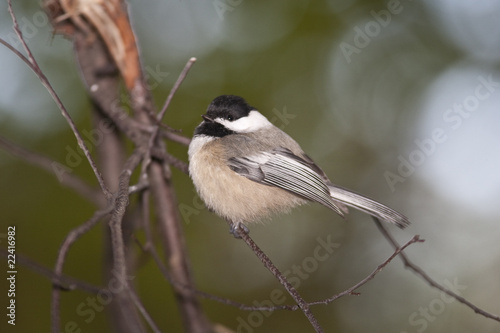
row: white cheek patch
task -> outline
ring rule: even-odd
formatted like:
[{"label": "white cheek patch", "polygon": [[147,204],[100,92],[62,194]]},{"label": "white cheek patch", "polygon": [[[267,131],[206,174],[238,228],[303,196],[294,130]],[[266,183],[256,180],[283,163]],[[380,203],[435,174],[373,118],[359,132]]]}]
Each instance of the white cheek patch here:
[{"label": "white cheek patch", "polygon": [[220,118],[216,118],[215,121],[223,125],[228,129],[238,133],[247,133],[256,131],[273,125],[268,121],[268,119],[259,112],[255,110],[252,110],[247,117],[243,117],[234,121],[230,121],[225,119]]}]

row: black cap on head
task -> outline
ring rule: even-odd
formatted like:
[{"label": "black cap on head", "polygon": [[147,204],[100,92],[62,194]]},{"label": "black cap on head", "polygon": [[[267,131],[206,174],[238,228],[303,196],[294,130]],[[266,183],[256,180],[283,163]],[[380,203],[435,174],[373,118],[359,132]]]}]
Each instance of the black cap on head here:
[{"label": "black cap on head", "polygon": [[234,134],[234,132],[218,122],[214,122],[213,120],[219,118],[232,121],[248,116],[251,110],[256,110],[246,102],[242,97],[231,95],[222,95],[215,98],[208,107],[203,121],[195,130],[194,135],[205,135],[215,137],[223,137],[227,135]]},{"label": "black cap on head", "polygon": [[215,98],[210,104],[207,109],[206,115],[212,119],[218,118],[222,118],[227,119],[231,121],[247,116],[251,110],[255,110],[255,108],[249,105],[242,97],[231,95],[222,95]]}]

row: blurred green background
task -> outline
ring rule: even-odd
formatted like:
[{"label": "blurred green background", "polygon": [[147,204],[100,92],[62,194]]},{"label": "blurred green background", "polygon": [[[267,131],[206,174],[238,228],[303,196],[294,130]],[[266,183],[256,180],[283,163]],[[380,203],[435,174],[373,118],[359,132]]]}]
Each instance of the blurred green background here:
[{"label": "blurred green background", "polygon": [[[500,234],[500,108],[500,6],[499,2],[440,1],[291,1],[281,2],[234,0],[142,2],[130,1],[130,13],[156,103],[161,105],[187,60],[194,55],[198,60],[172,102],[165,121],[190,136],[212,98],[222,94],[239,94],[296,139],[336,183],[371,196],[406,214],[413,224],[403,231],[390,228],[402,243],[419,233],[427,242],[411,246],[407,252],[431,276],[484,309],[499,314]],[[299,292],[308,300],[318,300],[344,290],[363,278],[393,252],[367,215],[352,211],[347,222],[318,205],[310,205],[261,225],[251,226],[252,236],[284,272],[299,285]],[[426,285],[396,260],[360,290],[361,296],[344,297],[327,306],[315,306],[313,311],[327,332],[499,332],[500,323],[484,318]],[[90,217],[95,207],[59,183],[56,178],[0,150],[0,241],[3,248],[8,225],[16,225],[17,252],[52,268],[60,245],[67,232]],[[174,171],[174,179],[195,278],[199,289],[245,303],[293,302],[281,295],[279,285],[242,243],[228,235],[225,223],[202,208],[187,175]],[[71,151],[76,151],[76,141],[52,100],[33,73],[6,48],[0,47],[0,135],[66,165]],[[73,56],[71,41],[52,35],[51,27],[36,1],[15,1],[14,7],[24,35],[44,71],[82,131],[91,131],[90,108]],[[2,314],[0,332],[49,332],[50,280],[18,265],[16,327],[9,326]],[[203,306],[210,319],[240,332],[311,332],[311,328],[301,312],[247,312],[203,299]],[[180,332],[182,325],[169,287],[151,259],[139,261],[134,281],[145,305],[163,331]],[[71,249],[64,273],[101,285],[103,226],[94,228]],[[63,324],[74,320],[82,332],[108,332],[105,309],[88,322],[75,311],[90,295],[77,291],[62,294]],[[19,48],[12,31],[5,1],[0,4],[0,36]],[[71,168],[74,174],[96,183],[86,162]],[[187,149],[173,143],[168,148],[180,159],[187,160]],[[2,278],[0,296],[5,310],[7,286]],[[325,249],[320,245],[329,242],[334,245]]]}]

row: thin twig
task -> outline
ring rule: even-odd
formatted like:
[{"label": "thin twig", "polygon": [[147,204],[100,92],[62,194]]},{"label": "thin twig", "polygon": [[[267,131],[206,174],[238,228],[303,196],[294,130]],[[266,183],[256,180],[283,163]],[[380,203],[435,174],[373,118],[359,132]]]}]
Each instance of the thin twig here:
[{"label": "thin twig", "polygon": [[414,237],[401,247],[397,247],[394,253],[382,263],[370,274],[362,280],[356,284],[340,293],[337,294],[327,299],[320,301],[312,302],[308,303],[311,305],[322,304],[330,304],[335,300],[346,295],[353,295],[355,290],[359,288],[374,278],[376,274],[377,274],[394,259],[397,255],[402,253],[403,250],[412,244],[419,242],[424,242],[424,240],[420,239],[418,235],[415,235]]},{"label": "thin twig", "polygon": [[[163,242],[166,261],[170,271],[175,280],[187,285],[194,285],[191,271],[189,265],[187,250],[179,216],[174,192],[170,182],[165,176],[164,169],[165,164],[154,161],[149,168],[149,173],[152,197],[156,211],[156,216],[160,227],[159,231]],[[201,305],[192,289],[179,289],[174,286],[174,294],[178,302],[181,318],[186,331],[193,332],[206,332],[212,326],[201,309]]]},{"label": "thin twig", "polygon": [[52,291],[51,316],[51,325],[52,329],[51,332],[60,332],[60,293],[61,277],[64,263],[70,247],[77,240],[94,226],[96,225],[99,220],[111,212],[114,205],[110,205],[102,210],[96,211],[92,217],[81,225],[69,232],[62,244],[59,250],[54,271],[54,276],[53,283],[54,287]]},{"label": "thin twig", "polygon": [[152,329],[154,333],[161,333],[161,331],[156,324],[148,312],[131,286],[128,286],[127,290],[128,289],[130,297],[134,303],[137,308],[143,316],[145,320],[151,328]]},{"label": "thin twig", "polygon": [[[153,129],[148,141],[148,148],[145,159],[146,161],[143,165],[141,172],[141,177],[147,177],[146,171],[150,164],[151,160],[152,150],[157,146],[156,142],[158,135],[160,131],[160,124],[173,97],[187,75],[190,69],[196,60],[197,59],[193,57],[188,60],[185,66],[171,90],[166,100],[162,109],[158,114],[156,118],[157,124]],[[165,159],[165,161],[173,164],[179,160],[173,158]],[[186,172],[186,168],[183,168],[182,164],[176,163],[184,172]],[[164,151],[158,147],[157,150]],[[171,155],[166,154],[167,157]]]},{"label": "thin twig", "polygon": [[188,164],[183,161],[176,158],[168,153],[164,150],[157,148],[152,147],[154,148],[151,149],[152,156],[158,159],[162,160],[168,164],[173,166],[181,171],[186,174],[190,173],[189,172],[189,169]]},{"label": "thin twig", "polygon": [[[53,270],[39,263],[20,253],[16,252],[16,263],[21,265],[34,272],[46,277],[52,281],[59,280],[60,284],[56,285],[53,283],[55,287],[64,290],[81,290],[89,293],[96,294],[101,290],[104,289],[102,286],[97,286],[70,276],[64,275],[64,274],[56,276]],[[10,254],[6,249],[0,248],[0,255],[6,258]]]},{"label": "thin twig", "polygon": [[[256,306],[245,304],[198,290],[186,285],[181,284],[173,280],[167,269],[161,260],[156,248],[152,245],[153,243],[151,231],[146,232],[146,242],[143,246],[138,240],[137,242],[143,251],[149,252],[152,256],[161,273],[170,284],[178,288],[191,290],[201,297],[240,309],[244,311],[269,311],[286,310],[295,311],[300,308],[296,305],[262,306]],[[60,283],[59,288],[69,290],[80,290],[95,294],[104,289],[102,286],[95,286],[86,282],[64,275],[56,275],[53,271],[26,257],[19,255],[18,260],[20,263],[33,271],[49,278],[55,281],[56,277],[58,278]],[[387,265],[396,255],[410,244],[411,240],[389,258],[367,277],[361,282],[341,293],[337,294],[326,300],[309,302],[308,305],[329,304],[334,300],[346,295],[352,295],[354,290],[367,282],[371,277],[379,272],[382,265]],[[0,255],[7,256],[8,252],[0,248]],[[148,200],[143,200],[141,204],[143,207],[147,207],[146,202]],[[149,216],[149,209],[144,208],[145,214]],[[142,194],[147,197],[147,191]],[[144,219],[143,215],[143,221],[147,221],[150,219]]]},{"label": "thin twig", "polygon": [[[298,305],[260,306],[249,305],[194,289],[190,286],[184,285],[174,281],[161,259],[156,249],[153,245],[152,234],[149,227],[143,226],[146,231],[146,242],[143,246],[137,239],[136,241],[142,250],[150,253],[159,269],[162,274],[169,283],[177,288],[186,289],[194,292],[201,297],[240,309],[244,311],[269,311],[286,310],[295,311],[299,309]],[[101,286],[95,286],[86,282],[64,275],[56,275],[53,271],[26,257],[19,255],[18,260],[21,264],[34,271],[55,281],[57,276],[61,285],[57,286],[61,289],[72,290],[78,289],[84,291],[94,294],[96,294],[105,288]],[[413,239],[399,249],[382,264],[377,267],[370,275],[352,287],[325,300],[311,302],[307,303],[312,306],[322,304],[328,304],[341,297],[347,295],[356,295],[352,292],[370,280],[399,253],[412,243],[415,243]],[[141,200],[141,206],[143,206],[143,221],[149,221],[149,211],[147,201],[150,200],[145,198]],[[7,256],[8,252],[0,248],[0,255]],[[141,195],[145,197],[149,196],[147,190]]]},{"label": "thin twig", "polygon": [[154,247],[154,242],[152,233],[150,225],[150,190],[146,190],[141,193],[139,199],[139,203],[141,210],[142,225],[145,233],[146,238],[146,242],[143,248],[146,251],[156,250]]},{"label": "thin twig", "polygon": [[34,67],[26,57],[19,51],[7,42],[4,39],[0,38],[0,43],[4,45],[5,46],[18,57],[31,69],[36,72],[35,68]]},{"label": "thin twig", "polygon": [[[142,180],[148,181],[148,170],[150,163],[151,165],[152,157],[152,152],[156,144],[157,135],[159,128],[160,127],[156,126],[148,139],[147,144],[147,148],[145,156],[141,167],[140,178]],[[159,147],[158,150],[160,150]]]},{"label": "thin twig", "polygon": [[62,184],[74,190],[88,200],[99,206],[103,206],[102,197],[99,193],[80,178],[70,173],[71,170],[57,162],[47,157],[30,151],[0,136],[0,146],[6,151],[17,157],[18,157],[31,164],[39,167],[55,175]]},{"label": "thin twig", "polygon": [[[189,285],[193,285],[193,280],[183,233],[181,226],[175,195],[170,179],[170,166],[165,162],[160,162],[153,160],[150,164],[148,160],[145,169],[149,170],[146,177],[149,181],[151,193],[153,199],[165,253],[170,271],[177,280]],[[162,119],[165,111],[155,115],[151,94],[146,83],[145,77],[141,72],[141,76],[135,79],[136,84],[129,90],[133,108],[137,114],[136,119],[146,124],[154,126],[149,143],[154,143],[154,147],[166,149],[164,142],[158,139],[159,128],[164,125],[157,119]],[[194,333],[204,333],[212,330],[212,325],[203,312],[201,305],[193,292],[189,291],[174,289],[174,293],[179,309],[180,316],[186,331]],[[178,80],[177,86],[170,94],[172,97],[182,80]],[[150,145],[144,156],[151,155],[151,145]]]},{"label": "thin twig", "polygon": [[123,221],[129,201],[129,189],[130,179],[133,172],[138,166],[144,155],[144,150],[140,146],[132,154],[125,163],[119,177],[118,188],[111,217],[109,223],[112,253],[112,273],[113,277],[124,289],[116,293],[114,300],[119,307],[121,312],[127,313],[127,317],[123,318],[127,323],[126,328],[131,332],[144,332],[146,331],[136,310],[138,304],[134,302],[130,294],[130,286],[127,281],[127,264],[125,246],[125,242],[123,236]]},{"label": "thin twig", "polygon": [[129,194],[132,194],[144,191],[144,190],[149,188],[149,182],[146,180],[140,180],[139,182],[133,185],[129,186]]},{"label": "thin twig", "polygon": [[109,224],[111,230],[111,234],[113,253],[113,271],[115,276],[122,285],[127,285],[126,278],[126,269],[125,250],[122,232],[122,220],[126,210],[129,200],[129,195],[128,190],[131,176],[133,171],[140,162],[144,154],[141,149],[137,149],[127,160],[121,173],[119,179],[119,188],[114,202],[112,215]]},{"label": "thin twig", "polygon": [[[500,316],[492,314],[478,307],[463,297],[457,294],[443,286],[434,280],[421,268],[415,264],[411,261],[409,259],[404,252],[400,252],[399,255],[403,262],[406,268],[408,268],[425,280],[428,284],[437,289],[441,291],[465,305],[470,308],[475,312],[483,316],[500,322]],[[376,217],[372,217],[380,231],[389,242],[394,248],[398,248],[399,244],[380,221]]]},{"label": "thin twig", "polygon": [[[146,242],[143,246],[137,239],[137,243],[143,251],[150,253],[163,276],[167,281],[170,284],[176,288],[196,293],[198,296],[240,309],[246,311],[264,311],[287,310],[297,310],[300,308],[296,305],[285,305],[268,307],[270,306],[254,306],[245,304],[215,295],[200,290],[194,289],[188,285],[182,284],[174,280],[163,263],[156,249],[153,245],[152,236],[146,232]],[[147,245],[151,243],[151,247]]]},{"label": "thin twig", "polygon": [[[31,66],[29,66],[35,73],[38,77],[40,81],[45,87],[53,99],[72,130],[77,140],[79,146],[84,153],[97,179],[103,193],[108,200],[110,200],[112,196],[111,192],[108,189],[92,157],[90,152],[70,115],[52,86],[36,61],[31,51],[27,45],[24,39],[13,10],[11,0],[8,0],[8,10],[13,22],[13,28],[20,42],[27,54],[27,58]],[[26,62],[22,57],[21,59]],[[17,51],[16,54],[20,54]]]},{"label": "thin twig", "polygon": [[[126,8],[117,4],[124,2],[120,0],[114,2],[117,6],[113,8],[107,7],[102,3],[82,3],[85,7],[84,12],[75,13],[69,8],[63,9],[66,13],[71,12],[72,18],[80,20],[80,25],[71,33],[76,60],[80,69],[81,77],[92,103],[92,118],[94,130],[98,136],[94,141],[96,156],[102,176],[110,190],[115,193],[118,191],[121,173],[128,155],[123,133],[130,138],[136,148],[142,146],[146,135],[136,128],[138,121],[133,121],[125,110],[123,105],[128,97],[122,89],[122,83],[116,63],[108,44],[109,40],[104,35],[108,34],[123,16]],[[116,293],[110,302],[108,312],[108,318],[114,330],[122,332],[145,332],[144,323],[136,306],[126,289],[130,286],[126,285],[123,289]],[[102,234],[104,243],[103,254],[103,276],[110,284],[117,281],[114,265],[114,254],[117,250],[112,247],[112,229],[106,225]],[[98,13],[106,13],[104,19],[107,23],[99,27],[95,26],[96,21],[88,20],[82,20],[80,15],[88,14],[89,10]],[[120,221],[121,227],[125,235],[132,231],[134,223],[133,219],[126,215]],[[132,257],[132,253],[128,251],[128,239],[124,239],[124,245],[127,265]],[[120,29],[121,36],[127,38],[126,29]],[[133,59],[132,52],[127,52],[128,59]],[[107,15],[112,13],[113,20]],[[119,285],[124,286],[121,280]],[[88,27],[84,30],[78,28]],[[131,74],[132,70],[125,74]],[[122,39],[116,42],[121,43]]]},{"label": "thin twig", "polygon": [[[174,132],[173,130],[168,130],[163,128],[159,128],[159,135],[171,141],[179,143],[183,145],[187,146],[191,143],[191,138]],[[157,125],[146,124],[120,114],[120,116],[116,118],[119,119],[125,118],[129,124],[134,126],[133,127],[136,129],[149,134],[153,133],[156,129]],[[123,131],[128,135],[126,131],[122,130]],[[139,142],[133,141],[137,144]],[[116,119],[113,116],[113,120]]]},{"label": "thin twig", "polygon": [[161,110],[158,114],[157,117],[157,121],[160,122],[162,121],[167,110],[170,104],[173,97],[180,86],[184,80],[193,64],[198,60],[194,57],[193,57],[188,60],[188,61],[171,90]]},{"label": "thin twig", "polygon": [[[227,305],[233,306],[241,310],[248,311],[265,311],[288,310],[294,311],[301,308],[297,305],[264,306],[254,306],[245,304],[207,293],[199,290],[193,289],[189,286],[181,284],[173,279],[166,268],[163,264],[155,248],[147,246],[152,236],[146,236],[146,244],[141,246],[143,250],[149,252],[167,281],[174,286],[178,288],[191,290],[201,297],[208,299]],[[319,301],[309,302],[307,304],[312,305],[327,304],[331,303],[335,300],[346,295],[353,295],[354,291],[371,280],[402,251],[411,244],[418,242],[424,242],[417,236],[416,236],[400,248],[399,248],[387,259],[381,264],[368,276],[350,288],[327,299]]]},{"label": "thin twig", "polygon": [[289,293],[305,315],[317,333],[322,332],[323,331],[317,320],[311,311],[309,305],[300,295],[295,288],[291,285],[283,274],[279,270],[270,259],[258,246],[249,235],[246,231],[239,227],[240,226],[235,227],[234,222],[228,221],[231,229],[238,233],[238,234],[252,250],[261,261],[268,270],[273,274]]},{"label": "thin twig", "polygon": [[213,300],[223,304],[234,306],[242,310],[246,310],[251,311],[255,310],[260,311],[271,311],[281,309],[290,309],[294,306],[283,305],[285,306],[269,307],[257,307],[244,304],[214,295],[195,289],[190,286],[175,281],[163,263],[154,245],[153,237],[149,223],[150,212],[149,209],[149,191],[144,191],[140,197],[140,203],[142,214],[143,227],[145,231],[146,239],[144,246],[137,239],[137,243],[143,251],[150,253],[163,276],[167,281],[170,284],[176,288],[187,290],[207,299]]},{"label": "thin twig", "polygon": [[190,142],[191,142],[191,138],[171,132],[167,131],[161,131],[160,134],[167,139],[181,144],[185,146],[189,146]]}]

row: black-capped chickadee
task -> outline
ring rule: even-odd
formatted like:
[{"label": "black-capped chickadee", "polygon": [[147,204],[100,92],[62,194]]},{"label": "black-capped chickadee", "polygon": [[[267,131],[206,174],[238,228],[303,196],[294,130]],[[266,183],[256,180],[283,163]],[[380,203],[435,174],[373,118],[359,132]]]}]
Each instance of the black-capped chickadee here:
[{"label": "black-capped chickadee", "polygon": [[331,209],[343,217],[348,213],[347,205],[403,228],[409,224],[407,217],[386,206],[368,198],[333,184],[326,175],[300,147],[296,141],[274,125],[264,116],[240,97],[231,95],[223,95],[214,99],[208,107],[206,114],[202,116],[203,120],[195,130],[193,138],[189,146],[189,172],[197,191],[209,209],[232,223],[234,228],[265,219],[274,213],[288,212],[291,208],[312,201],[317,202]]}]

